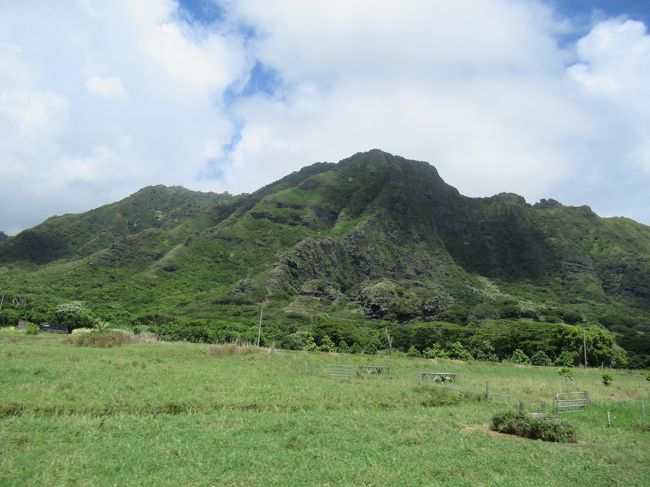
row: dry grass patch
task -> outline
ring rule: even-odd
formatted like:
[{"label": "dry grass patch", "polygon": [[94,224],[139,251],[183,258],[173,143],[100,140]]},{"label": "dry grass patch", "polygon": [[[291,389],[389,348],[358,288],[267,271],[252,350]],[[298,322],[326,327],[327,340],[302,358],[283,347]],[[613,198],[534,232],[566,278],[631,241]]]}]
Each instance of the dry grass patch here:
[{"label": "dry grass patch", "polygon": [[212,356],[217,358],[229,356],[242,356],[260,353],[275,353],[275,349],[269,348],[262,348],[246,343],[229,343],[227,344],[219,344],[213,345],[208,348],[208,353]]},{"label": "dry grass patch", "polygon": [[121,331],[113,330],[106,330],[108,331],[100,332],[94,331],[92,332],[79,334],[71,338],[72,343],[76,346],[96,347],[101,348],[107,348],[125,345],[137,342],[138,340],[132,335]]}]

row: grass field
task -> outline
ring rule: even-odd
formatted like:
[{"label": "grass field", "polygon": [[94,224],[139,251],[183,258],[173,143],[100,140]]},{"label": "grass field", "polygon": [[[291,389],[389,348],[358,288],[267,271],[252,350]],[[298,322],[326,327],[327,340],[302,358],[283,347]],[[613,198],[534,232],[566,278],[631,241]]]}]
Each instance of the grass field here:
[{"label": "grass field", "polygon": [[[178,343],[141,343],[106,349],[75,347],[66,336],[28,336],[0,330],[0,485],[497,485],[650,485],[650,433],[642,425],[642,404],[648,401],[650,384],[641,372],[613,371],[614,383],[606,388],[601,382],[602,370],[575,370],[575,380],[566,386],[554,368],[407,358],[301,352]],[[490,433],[487,424],[494,413],[513,407],[518,401],[551,403],[552,395],[564,388],[589,390],[594,405],[567,418],[578,428],[577,444],[549,443]],[[385,364],[391,366],[391,376],[363,376],[351,380],[331,379],[324,374],[325,365],[330,364]],[[441,391],[442,385],[418,385],[418,369],[458,373],[457,389]],[[486,401],[483,397],[487,381],[492,392],[510,391],[510,398]],[[607,426],[607,410],[612,414],[612,427]]]}]

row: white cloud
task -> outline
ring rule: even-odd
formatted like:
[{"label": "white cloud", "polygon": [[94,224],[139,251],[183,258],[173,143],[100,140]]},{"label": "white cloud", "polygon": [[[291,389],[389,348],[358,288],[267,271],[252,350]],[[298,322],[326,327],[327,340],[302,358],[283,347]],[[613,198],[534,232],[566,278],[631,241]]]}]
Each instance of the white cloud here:
[{"label": "white cloud", "polygon": [[126,92],[121,78],[117,77],[108,77],[92,76],[86,80],[86,87],[88,91],[94,94],[108,99],[111,98],[126,98]]},{"label": "white cloud", "polygon": [[179,16],[177,3],[166,0],[126,1],[40,2],[28,0],[19,2],[3,2],[0,17],[0,210],[0,229],[11,233],[34,224],[53,214],[85,210],[118,199],[146,185],[160,183],[204,187],[199,177],[210,161],[220,157],[224,146],[234,134],[234,125],[222,107],[223,95],[228,86],[246,77],[249,65],[242,39],[232,34],[190,25]]},{"label": "white cloud", "polygon": [[531,201],[551,196],[570,204],[591,204],[604,215],[624,213],[650,223],[650,210],[630,196],[617,206],[605,196],[625,185],[628,191],[638,191],[638,185],[630,186],[632,166],[645,167],[650,146],[645,142],[650,114],[647,108],[650,81],[647,45],[643,24],[617,19],[600,23],[576,46],[560,44],[558,34],[567,34],[570,23],[556,18],[549,7],[537,2],[501,0],[460,0],[452,2],[411,1],[407,4],[390,0],[346,2],[286,0],[261,4],[252,0],[233,1],[230,9],[261,33],[254,47],[257,58],[277,70],[283,83],[275,96],[260,95],[240,101],[235,109],[245,128],[224,175],[234,190],[251,190],[311,161],[340,159],[358,151],[376,147],[409,157],[430,161],[437,166],[443,177],[466,194],[485,196],[502,191],[518,192]]},{"label": "white cloud", "polygon": [[[625,214],[650,223],[650,207],[646,189],[650,184],[650,39],[642,23],[613,18],[598,23],[575,44],[558,42],[558,35],[570,33],[570,21],[559,19],[544,3],[521,0],[457,0],[450,2],[379,0],[335,1],[327,0],[262,2],[251,0],[224,1],[225,21],[215,26],[188,22],[173,0],[42,2],[29,0],[2,3],[0,22],[0,229],[11,233],[39,222],[50,214],[84,210],[119,198],[148,184],[180,184],[197,189],[251,191],[311,162],[337,160],[374,147],[435,164],[443,177],[465,194],[486,196],[503,190],[521,193],[530,201],[549,196],[571,204],[592,204],[601,214]],[[273,93],[237,94],[250,75],[255,58],[276,71],[279,85]],[[217,164],[224,180],[205,180]]]}]

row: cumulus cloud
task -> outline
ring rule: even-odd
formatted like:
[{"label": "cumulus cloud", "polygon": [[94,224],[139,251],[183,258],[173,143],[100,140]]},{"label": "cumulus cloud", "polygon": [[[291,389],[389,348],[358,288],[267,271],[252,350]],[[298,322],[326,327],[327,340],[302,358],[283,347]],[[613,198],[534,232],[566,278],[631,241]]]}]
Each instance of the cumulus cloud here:
[{"label": "cumulus cloud", "polygon": [[[374,147],[435,164],[443,177],[466,195],[485,196],[504,191],[518,192],[531,201],[550,196],[569,204],[591,204],[601,215],[625,214],[650,224],[650,92],[650,39],[642,23],[623,18],[602,19],[583,33],[541,0],[456,0],[448,3],[423,0],[292,1],[218,0],[221,14],[215,23],[194,22],[174,0],[43,2],[3,2],[0,28],[0,229],[11,233],[34,224],[52,214],[84,210],[117,199],[148,184],[181,184],[195,189],[251,191],[311,162],[337,160]],[[266,89],[252,89],[266,81],[254,77],[272,76]]]},{"label": "cumulus cloud", "polygon": [[146,185],[162,183],[201,187],[200,174],[210,168],[211,162],[220,157],[235,132],[235,125],[225,111],[223,100],[228,87],[246,78],[250,63],[242,38],[224,29],[206,29],[184,21],[175,2],[166,0],[118,1],[39,2],[28,0],[23,2],[2,2],[0,19],[0,228],[11,233],[35,224],[51,215],[85,210],[123,197]]}]

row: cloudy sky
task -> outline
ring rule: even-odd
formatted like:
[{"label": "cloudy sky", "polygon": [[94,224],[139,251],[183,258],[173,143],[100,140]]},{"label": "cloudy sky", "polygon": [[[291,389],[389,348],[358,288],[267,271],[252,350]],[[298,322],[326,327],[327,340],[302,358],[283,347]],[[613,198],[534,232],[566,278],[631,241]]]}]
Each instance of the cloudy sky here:
[{"label": "cloudy sky", "polygon": [[433,163],[445,180],[469,196],[486,196],[505,191],[521,193],[529,202],[551,197],[572,205],[590,204],[602,216],[626,215],[650,225],[650,33],[650,2],[643,0],[183,0],[0,0],[0,229],[11,235],[52,215],[83,211],[121,198],[151,184],[181,185],[198,190],[250,192],[312,162],[337,160],[373,148]]}]

